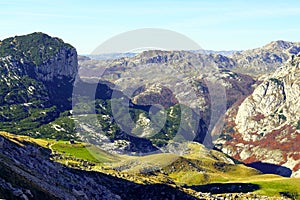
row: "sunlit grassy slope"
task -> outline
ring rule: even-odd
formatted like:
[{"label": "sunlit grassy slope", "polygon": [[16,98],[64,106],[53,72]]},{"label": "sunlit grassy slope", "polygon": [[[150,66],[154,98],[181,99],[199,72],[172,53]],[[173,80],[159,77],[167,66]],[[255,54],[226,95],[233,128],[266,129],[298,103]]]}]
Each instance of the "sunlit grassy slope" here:
[{"label": "sunlit grassy slope", "polygon": [[276,179],[272,178],[268,179],[268,178],[263,179],[259,179],[247,180],[250,182],[256,184],[260,186],[260,189],[256,191],[256,193],[269,196],[279,196],[279,194],[284,194],[294,199],[300,199],[300,179],[292,178],[285,178],[279,177]]},{"label": "sunlit grassy slope", "polygon": [[51,146],[52,150],[61,154],[69,156],[73,156],[80,159],[86,160],[90,162],[96,163],[103,163],[112,162],[117,160],[117,156],[112,156],[114,155],[109,154],[102,150],[100,148],[93,145],[82,143],[69,144],[69,142],[63,141],[57,141],[59,142],[54,142]]},{"label": "sunlit grassy slope", "polygon": [[252,168],[247,167],[242,164],[235,164],[222,153],[212,150],[208,150],[201,145],[196,143],[191,143],[187,144],[187,152],[181,156],[174,154],[164,153],[142,156],[128,156],[116,155],[108,153],[96,146],[89,144],[78,142],[71,144],[67,141],[60,141],[41,139],[34,139],[27,136],[18,136],[0,131],[1,135],[20,145],[25,145],[29,143],[50,149],[57,154],[61,154],[63,158],[57,161],[64,163],[72,158],[87,161],[95,165],[91,170],[99,170],[106,173],[111,173],[135,182],[146,183],[142,180],[148,179],[148,183],[158,183],[162,180],[172,180],[173,184],[184,186],[199,186],[214,183],[230,184],[233,183],[247,183],[259,186],[254,192],[258,194],[270,196],[278,196],[284,195],[295,199],[299,199],[300,189],[300,179],[292,178],[284,178],[280,176],[268,174],[262,174],[258,171]]}]

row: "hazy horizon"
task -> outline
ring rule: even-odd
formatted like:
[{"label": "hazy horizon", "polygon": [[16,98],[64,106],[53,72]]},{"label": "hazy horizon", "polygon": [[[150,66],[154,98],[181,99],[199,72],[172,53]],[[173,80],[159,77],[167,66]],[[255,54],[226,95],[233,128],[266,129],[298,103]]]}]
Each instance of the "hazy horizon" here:
[{"label": "hazy horizon", "polygon": [[9,1],[1,1],[0,25],[4,27],[0,34],[0,40],[17,35],[22,35],[37,31],[46,33],[52,36],[58,37],[71,44],[77,48],[79,55],[89,54],[99,45],[114,36],[124,32],[142,28],[158,28],[171,30],[182,34],[190,38],[199,44],[203,49],[219,51],[236,50],[243,50],[250,49],[262,46],[272,41],[281,40],[290,41],[294,42],[299,41],[300,28],[296,27],[297,20],[300,16],[300,2],[295,0],[285,1],[265,1],[263,2],[256,0],[249,2],[243,2],[235,0],[225,1],[197,1],[189,0],[184,2],[178,1],[135,1],[125,2],[120,0],[111,2],[91,0],[85,1],[72,1],[68,0],[60,1],[56,0],[52,1],[24,0],[13,0]]}]

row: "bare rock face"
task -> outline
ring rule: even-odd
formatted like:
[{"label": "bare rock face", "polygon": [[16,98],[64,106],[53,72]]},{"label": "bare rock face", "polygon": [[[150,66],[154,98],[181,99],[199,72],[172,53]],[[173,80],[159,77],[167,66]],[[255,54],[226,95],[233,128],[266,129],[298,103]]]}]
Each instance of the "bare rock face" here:
[{"label": "bare rock face", "polygon": [[30,99],[45,99],[59,108],[64,109],[70,108],[71,103],[67,101],[72,95],[72,89],[74,81],[78,71],[77,53],[75,48],[58,38],[51,37],[43,33],[34,33],[26,35],[8,38],[0,42],[0,69],[2,81],[0,80],[1,96],[12,95],[10,91],[19,90],[21,87],[24,92],[13,97],[8,97],[9,101],[16,103],[16,99],[20,99],[18,103],[28,103]]},{"label": "bare rock face", "polygon": [[38,80],[45,81],[52,81],[56,79],[70,78],[68,79],[73,80],[74,80],[76,76],[77,72],[77,54],[76,49],[68,46],[63,46],[58,50],[57,54],[48,60],[44,61],[41,65],[35,68],[36,75]]},{"label": "bare rock face", "polygon": [[248,97],[237,107],[230,109],[227,113],[226,123],[223,135],[216,143],[215,145],[230,155],[247,163],[260,161],[274,164],[286,167],[293,171],[293,176],[299,177],[300,159],[300,149],[299,145],[300,139],[300,55],[292,57],[285,66],[281,67],[268,77],[254,90],[253,94]]},{"label": "bare rock face", "polygon": [[36,33],[8,38],[0,42],[0,46],[1,68],[3,68],[7,74],[14,74],[20,76],[28,76],[40,81],[54,81],[54,79],[61,79],[65,77],[69,79],[75,79],[78,70],[77,63],[77,53],[75,48],[58,38],[51,37],[43,33],[37,32]]}]

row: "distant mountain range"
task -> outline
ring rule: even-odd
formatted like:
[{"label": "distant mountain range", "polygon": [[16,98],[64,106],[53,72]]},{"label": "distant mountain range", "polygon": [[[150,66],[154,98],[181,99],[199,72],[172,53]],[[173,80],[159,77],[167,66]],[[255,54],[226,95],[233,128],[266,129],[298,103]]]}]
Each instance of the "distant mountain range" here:
[{"label": "distant mountain range", "polygon": [[[132,57],[137,55],[143,52],[134,52],[136,53],[130,52],[126,52],[128,53],[111,53],[94,55],[92,54],[81,55],[82,57],[86,57],[95,60],[110,60],[125,57]],[[240,53],[243,51],[239,50],[222,51],[206,50],[192,50],[188,52],[190,52],[194,53],[211,54],[218,54],[222,55],[227,56],[231,55],[235,53]],[[147,51],[149,51],[148,49]]]},{"label": "distant mountain range", "polygon": [[[205,54],[209,55],[211,54],[216,55],[218,54],[226,57],[234,62],[234,68],[238,71],[244,73],[255,75],[259,75],[276,70],[282,63],[286,62],[291,55],[296,55],[300,50],[300,43],[296,42],[290,42],[279,40],[278,41],[274,41],[262,47],[254,49],[248,50],[217,51],[211,50],[199,50],[187,51],[196,54]],[[94,60],[112,60],[125,57],[134,57],[140,53],[110,53],[112,54],[94,55],[85,55]],[[232,63],[228,63],[224,65],[232,66]]]},{"label": "distant mountain range", "polygon": [[[162,186],[150,185],[159,195],[151,194],[157,199],[161,196],[173,199],[172,195],[164,195],[163,190],[174,192],[174,197],[195,199],[201,184],[241,178],[232,172],[237,169],[244,170],[246,176],[259,176],[259,171],[235,164],[242,162],[263,172],[279,174],[288,177],[300,177],[299,145],[300,114],[299,83],[300,43],[276,41],[254,50],[220,52],[208,51],[204,52],[150,50],[139,53],[118,54],[87,56],[78,56],[75,48],[58,38],[53,38],[43,33],[33,33],[28,35],[13,37],[0,41],[0,132],[0,143],[22,158],[18,159],[8,153],[8,150],[1,149],[0,154],[3,169],[21,182],[15,183],[5,175],[0,174],[0,194],[7,194],[6,198],[18,197],[28,199],[41,196],[44,190],[50,190],[45,193],[49,198],[85,197],[89,198],[94,195],[87,188],[74,186],[82,180],[94,187],[101,184],[105,191],[102,198],[125,199],[127,198],[115,189],[108,190],[110,181],[114,180],[125,190],[125,185],[138,188],[139,193],[135,197],[131,190],[127,192],[130,198],[143,197],[142,189],[150,189],[97,173],[95,180],[89,172],[82,172],[63,167],[51,161],[51,156],[59,162],[66,162],[61,158],[65,151],[83,145],[94,148],[100,148],[105,160],[112,159],[119,163],[106,169],[104,162],[92,169],[119,176],[123,173],[137,170],[140,178],[133,181],[161,181],[158,177],[167,177],[170,183],[163,182]],[[79,158],[81,154],[70,155],[73,164],[64,164],[89,171],[86,165],[89,161]],[[156,153],[160,160],[175,155],[176,159],[170,163],[153,167],[152,159],[157,160]],[[45,165],[45,176],[50,180],[39,185],[43,173],[36,168],[40,167],[39,161]],[[62,167],[62,173],[70,174],[57,181],[50,178],[53,173],[55,178],[58,174],[55,170]],[[205,153],[205,157],[194,157],[193,148]],[[240,186],[250,191],[258,190],[257,185]],[[195,175],[200,181],[196,181],[184,176],[185,173]],[[213,193],[212,187],[225,189],[219,185],[201,189]],[[231,194],[237,185],[230,185],[225,191]],[[30,186],[31,195],[24,189],[28,182],[34,183]],[[140,163],[151,168],[150,172],[145,168],[139,168]],[[25,165],[28,160],[33,164],[26,169]],[[60,149],[53,150],[53,145],[58,145]],[[67,184],[68,177],[72,177],[71,183]],[[37,157],[32,152],[41,151]],[[221,178],[215,177],[212,173],[217,173]],[[197,143],[206,145],[198,148]],[[282,181],[280,177],[271,178]],[[71,146],[65,145],[68,140]],[[218,149],[222,152],[207,149]],[[145,195],[146,200],[152,198]],[[107,181],[101,182],[102,177]],[[177,185],[183,186],[178,190]],[[10,134],[21,135],[15,137]],[[64,189],[69,192],[63,194]]]}]

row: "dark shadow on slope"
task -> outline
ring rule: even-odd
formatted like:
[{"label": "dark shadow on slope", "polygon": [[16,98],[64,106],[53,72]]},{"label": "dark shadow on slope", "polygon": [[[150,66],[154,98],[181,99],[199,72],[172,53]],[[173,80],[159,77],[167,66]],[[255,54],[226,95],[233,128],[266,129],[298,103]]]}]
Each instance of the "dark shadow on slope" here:
[{"label": "dark shadow on slope", "polygon": [[154,200],[167,199],[177,199],[196,200],[197,198],[183,192],[177,188],[164,184],[150,184],[142,185],[144,184],[139,184],[122,179],[118,178],[108,175],[96,172],[84,172],[91,177],[93,177],[103,185],[110,189],[111,192],[118,195],[123,199],[129,200],[134,199],[146,199],[144,200],[150,199]]},{"label": "dark shadow on slope", "polygon": [[[235,159],[232,157],[228,155],[225,155],[229,158],[234,161],[235,164],[243,164],[249,167],[256,169],[265,174],[274,174],[279,175],[285,177],[290,177],[292,173],[292,170],[286,167],[269,163],[264,163],[260,161],[247,164]],[[216,147],[215,147],[212,149],[223,153],[221,150]]]},{"label": "dark shadow on slope", "polygon": [[261,188],[258,185],[249,183],[223,183],[225,184],[219,183],[215,183],[213,184],[201,185],[195,186],[191,186],[190,188],[197,191],[202,192],[215,194],[232,193],[243,193],[252,192],[257,190]]},{"label": "dark shadow on slope", "polygon": [[[107,124],[106,129],[112,128],[114,132],[108,136],[112,141],[117,140],[125,140],[130,141],[130,145],[125,149],[128,153],[133,152],[143,153],[156,152],[160,151],[157,147],[165,146],[167,142],[175,137],[174,133],[180,134],[184,140],[191,141],[195,141],[203,144],[207,147],[212,147],[210,136],[207,132],[207,127],[201,116],[193,109],[183,105],[176,104],[175,106],[179,107],[176,114],[176,118],[168,117],[162,129],[158,130],[156,135],[151,138],[147,138],[139,137],[139,134],[133,135],[133,129],[138,118],[139,111],[144,111],[147,113],[151,113],[151,117],[161,110],[161,106],[151,105],[142,105],[134,104],[129,97],[128,97],[121,91],[115,88],[114,84],[107,81],[89,82],[77,81],[74,88],[73,109],[73,114],[102,114],[110,116],[111,122],[105,123]],[[93,109],[93,105],[91,104],[95,99],[104,102],[101,107],[96,100],[95,105],[96,109]],[[89,105],[92,109],[82,109],[83,102]],[[188,117],[182,119],[181,115],[187,115]],[[93,140],[88,142],[96,144]],[[113,106],[110,105],[113,101]],[[160,127],[159,122],[157,127]],[[186,114],[182,114],[183,111]]]},{"label": "dark shadow on slope", "polygon": [[260,161],[259,162],[255,162],[248,164],[246,164],[246,166],[254,168],[260,171],[265,174],[274,174],[279,175],[285,177],[290,177],[292,173],[292,170],[286,167],[269,163],[264,163]]},{"label": "dark shadow on slope", "polygon": [[292,199],[293,200],[299,199],[299,194],[296,192],[280,192],[281,196]]},{"label": "dark shadow on slope", "polygon": [[80,170],[67,167],[51,160],[50,150],[42,147],[25,142],[21,142],[25,147],[4,138],[2,146],[0,149],[0,198],[11,199],[20,199],[13,188],[22,188],[18,191],[20,195],[24,193],[25,189],[30,190],[32,196],[26,196],[30,199],[63,199],[76,196],[79,199],[116,199],[116,194],[123,199],[150,199],[154,200],[165,199],[182,199],[193,200],[197,198],[183,192],[177,188],[162,184],[149,184],[145,185],[136,183],[110,175],[98,172]]}]

